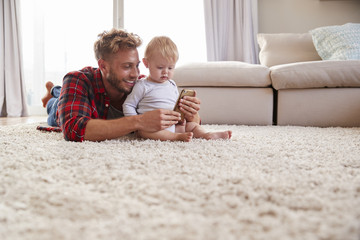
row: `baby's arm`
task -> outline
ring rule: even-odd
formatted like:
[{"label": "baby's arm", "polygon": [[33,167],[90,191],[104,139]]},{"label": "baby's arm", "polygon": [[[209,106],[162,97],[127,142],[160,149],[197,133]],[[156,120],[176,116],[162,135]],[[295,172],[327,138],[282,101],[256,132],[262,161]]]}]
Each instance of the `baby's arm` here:
[{"label": "baby's arm", "polygon": [[139,102],[140,102],[143,97],[145,90],[144,85],[138,82],[137,82],[133,88],[132,91],[127,97],[123,105],[123,110],[124,116],[131,116],[136,115],[138,114],[137,110]]}]

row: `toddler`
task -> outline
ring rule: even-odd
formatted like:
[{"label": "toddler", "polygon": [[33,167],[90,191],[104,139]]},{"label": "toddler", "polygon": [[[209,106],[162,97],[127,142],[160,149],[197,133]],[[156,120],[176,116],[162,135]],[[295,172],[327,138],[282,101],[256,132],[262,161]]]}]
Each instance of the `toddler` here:
[{"label": "toddler", "polygon": [[[123,105],[123,111],[125,116],[140,114],[157,109],[173,109],[179,94],[176,84],[172,79],[176,63],[178,59],[178,51],[174,42],[170,38],[163,36],[152,38],[147,46],[143,60],[144,65],[149,69],[149,77],[138,79],[132,91],[127,97]],[[184,122],[176,126],[174,125],[164,130],[156,132],[138,131],[138,135],[143,138],[165,141],[182,141],[189,142],[192,138],[217,139],[231,139],[232,131],[214,132],[206,132],[197,122],[187,122],[185,119]]]}]

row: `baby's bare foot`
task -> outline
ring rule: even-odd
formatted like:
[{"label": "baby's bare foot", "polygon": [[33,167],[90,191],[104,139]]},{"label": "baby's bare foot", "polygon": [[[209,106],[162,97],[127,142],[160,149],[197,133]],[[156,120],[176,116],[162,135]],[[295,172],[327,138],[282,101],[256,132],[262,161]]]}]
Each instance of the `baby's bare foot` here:
[{"label": "baby's bare foot", "polygon": [[191,141],[193,137],[193,133],[191,132],[187,132],[183,133],[179,133],[177,136],[177,140],[180,141],[189,142]]},{"label": "baby's bare foot", "polygon": [[203,138],[207,140],[226,139],[224,140],[229,139],[232,137],[232,131],[225,131],[223,132],[209,132],[205,134]]},{"label": "baby's bare foot", "polygon": [[41,99],[43,104],[44,109],[45,108],[48,101],[52,98],[51,91],[51,90],[54,85],[52,82],[48,81],[45,86],[46,86],[47,92],[43,98]]}]

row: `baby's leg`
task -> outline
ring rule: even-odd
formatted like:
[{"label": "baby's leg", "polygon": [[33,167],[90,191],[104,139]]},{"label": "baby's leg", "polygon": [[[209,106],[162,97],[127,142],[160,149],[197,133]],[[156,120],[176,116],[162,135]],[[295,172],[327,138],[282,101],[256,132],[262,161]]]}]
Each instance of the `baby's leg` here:
[{"label": "baby's leg", "polygon": [[186,131],[185,132],[186,122],[186,120],[184,120],[185,122],[184,122],[180,124],[175,125],[175,132],[178,133],[185,133]]},{"label": "baby's leg", "polygon": [[194,138],[202,138],[207,140],[222,139],[230,139],[232,135],[232,133],[231,131],[213,132],[208,132],[198,124],[194,122],[187,122],[186,125],[186,132],[193,132],[194,134]]},{"label": "baby's leg", "polygon": [[158,140],[163,141],[168,141],[166,140],[173,141],[181,141],[188,142],[192,140],[193,134],[192,132],[176,133],[171,132],[167,130],[161,130],[163,131],[153,132],[138,131],[138,135],[143,138],[148,139]]}]

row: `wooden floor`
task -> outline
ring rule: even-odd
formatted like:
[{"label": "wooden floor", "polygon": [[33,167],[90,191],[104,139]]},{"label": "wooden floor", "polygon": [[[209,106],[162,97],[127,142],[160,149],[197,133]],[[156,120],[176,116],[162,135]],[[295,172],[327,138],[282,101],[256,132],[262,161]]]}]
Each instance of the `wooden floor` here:
[{"label": "wooden floor", "polygon": [[32,116],[28,117],[0,117],[0,126],[9,125],[13,125],[25,123],[29,123],[46,122],[47,120],[47,116]]}]

